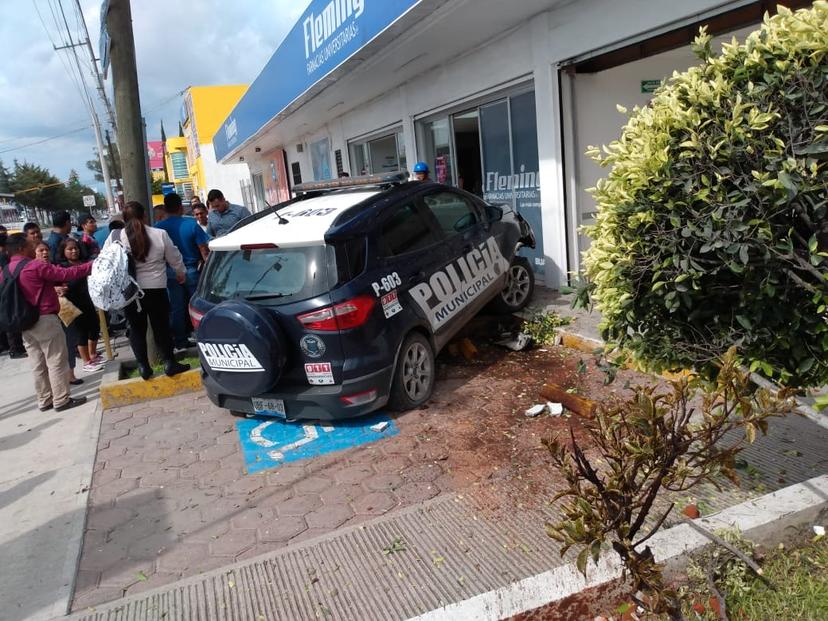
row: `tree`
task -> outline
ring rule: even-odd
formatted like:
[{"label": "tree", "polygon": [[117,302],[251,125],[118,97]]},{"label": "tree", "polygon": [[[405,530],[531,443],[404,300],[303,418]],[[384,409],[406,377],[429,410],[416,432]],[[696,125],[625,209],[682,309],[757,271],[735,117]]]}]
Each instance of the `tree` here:
[{"label": "tree", "polygon": [[16,193],[16,201],[25,207],[49,211],[63,209],[65,198],[65,188],[62,182],[53,175],[45,168],[26,162],[21,163],[15,160],[10,183],[11,190]]},{"label": "tree", "polygon": [[[121,173],[120,162],[120,155],[116,144],[111,144],[112,151],[108,156],[109,171],[111,179],[116,185],[120,186]],[[94,173],[95,180],[101,183],[104,182],[101,164],[97,149],[93,149],[94,159],[86,161],[86,168]]]},{"label": "tree", "polygon": [[0,159],[0,193],[11,193],[11,180],[10,171],[6,167]]},{"label": "tree", "polygon": [[153,178],[151,182],[151,191],[153,195],[157,195],[162,194],[162,185],[164,182],[163,178]]},{"label": "tree", "polygon": [[717,56],[711,51],[711,37],[703,31],[694,46],[703,63],[671,78],[656,93],[649,106],[634,110],[619,139],[601,151],[589,151],[610,172],[593,191],[599,207],[596,225],[587,229],[594,241],[585,255],[587,293],[601,312],[604,338],[655,371],[693,368],[714,375],[720,358],[733,344],[749,369],[793,386],[828,384],[828,115],[828,2],[817,0],[810,9],[793,12],[782,7],[741,45],[733,41]]}]

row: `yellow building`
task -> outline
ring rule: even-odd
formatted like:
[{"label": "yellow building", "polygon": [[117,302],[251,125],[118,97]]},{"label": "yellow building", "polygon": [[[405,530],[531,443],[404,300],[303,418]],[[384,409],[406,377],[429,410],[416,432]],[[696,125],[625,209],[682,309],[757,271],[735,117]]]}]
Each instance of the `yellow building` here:
[{"label": "yellow building", "polygon": [[[204,202],[210,189],[219,188],[230,203],[245,204],[243,188],[250,188],[250,174],[246,164],[235,164],[221,165],[217,163],[213,145],[213,137],[224,121],[247,90],[247,85],[222,85],[218,86],[192,86],[185,92],[181,115],[184,138],[167,139],[167,153],[172,154],[171,142],[179,149],[179,141],[185,141],[181,147],[186,157],[186,181],[181,182],[190,184],[191,192],[189,196],[198,195]],[[174,181],[178,186],[178,177]]]},{"label": "yellow building", "polygon": [[185,137],[175,137],[171,138],[167,138],[165,145],[165,162],[169,177],[169,181],[175,184],[175,191],[186,200],[193,196],[193,183],[190,175],[188,163],[188,154],[187,141]]}]

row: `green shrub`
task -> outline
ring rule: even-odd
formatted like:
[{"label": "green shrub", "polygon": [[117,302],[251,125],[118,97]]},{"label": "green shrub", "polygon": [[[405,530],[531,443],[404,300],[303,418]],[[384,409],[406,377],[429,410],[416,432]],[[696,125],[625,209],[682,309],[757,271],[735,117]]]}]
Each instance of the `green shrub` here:
[{"label": "green shrub", "polygon": [[782,7],[741,45],[734,40],[715,56],[704,29],[694,44],[703,64],[672,76],[656,93],[649,107],[634,109],[619,140],[600,151],[591,147],[590,154],[611,172],[593,189],[599,208],[597,223],[586,230],[595,241],[585,255],[585,270],[593,300],[603,316],[604,337],[656,371],[688,367],[711,371],[716,359],[735,344],[750,369],[795,386],[828,383],[828,67],[828,2],[817,0],[811,9],[792,12]]}]

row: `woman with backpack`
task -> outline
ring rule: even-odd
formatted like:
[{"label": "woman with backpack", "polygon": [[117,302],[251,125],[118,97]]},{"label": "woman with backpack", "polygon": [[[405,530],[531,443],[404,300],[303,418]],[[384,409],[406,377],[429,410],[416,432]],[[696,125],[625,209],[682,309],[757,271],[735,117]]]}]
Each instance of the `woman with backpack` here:
[{"label": "woman with backpack", "polygon": [[132,301],[125,309],[131,347],[138,363],[141,377],[146,380],[152,377],[153,371],[149,362],[147,347],[147,324],[151,325],[158,350],[165,364],[165,375],[172,376],[190,369],[189,365],[177,362],[174,357],[170,326],[170,306],[167,291],[167,264],[175,271],[178,282],[183,283],[186,276],[186,270],[180,253],[164,230],[145,226],[145,207],[138,202],[130,201],[125,205],[122,213],[125,226],[123,230],[115,230],[110,233],[101,252],[102,257],[112,243],[119,243],[123,245],[135,267],[135,279],[144,295]]},{"label": "woman with backpack", "polygon": [[[97,353],[97,343],[100,336],[100,325],[97,312],[90,298],[86,277],[68,283],[64,297],[82,312],[69,326],[67,331],[72,334],[67,337],[69,341],[74,343],[80,356],[84,363],[83,370],[89,374],[100,369],[104,361]],[[61,260],[60,265],[66,267],[82,264],[80,243],[75,238],[68,238],[59,245],[58,256]]]}]

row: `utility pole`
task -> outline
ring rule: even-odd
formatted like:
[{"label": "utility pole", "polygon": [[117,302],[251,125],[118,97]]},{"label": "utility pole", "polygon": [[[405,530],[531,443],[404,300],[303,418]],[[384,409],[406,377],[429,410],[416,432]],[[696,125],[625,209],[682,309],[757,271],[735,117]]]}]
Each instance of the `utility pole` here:
[{"label": "utility pole", "polygon": [[108,211],[113,214],[116,212],[116,205],[113,196],[108,166],[103,147],[103,141],[99,119],[95,107],[94,102],[86,90],[86,85],[81,64],[77,52],[77,47],[81,43],[74,43],[72,36],[62,5],[59,5],[69,40],[69,44],[56,49],[56,51],[63,49],[70,50],[75,62],[77,69],[82,91],[81,96],[84,98],[92,119],[105,190]]},{"label": "utility pole", "polygon": [[105,133],[105,138],[109,160],[112,165],[112,170],[114,174],[115,185],[116,189],[119,194],[123,194],[123,187],[121,181],[120,175],[118,174],[119,168],[116,164],[115,153],[108,129]]},{"label": "utility pole", "polygon": [[106,110],[108,119],[113,131],[117,131],[116,119],[113,109],[105,90],[103,79],[98,67],[98,61],[91,43],[89,33],[81,5],[79,0],[75,0],[79,17],[85,33],[86,40],[85,42],[89,52],[92,63],[94,76],[96,80],[97,90]]},{"label": "utility pole", "polygon": [[110,55],[112,70],[115,108],[118,120],[117,133],[123,181],[125,202],[136,201],[151,209],[147,178],[146,146],[144,142],[143,121],[141,111],[130,3],[129,0],[110,0],[105,22],[110,39]]}]

